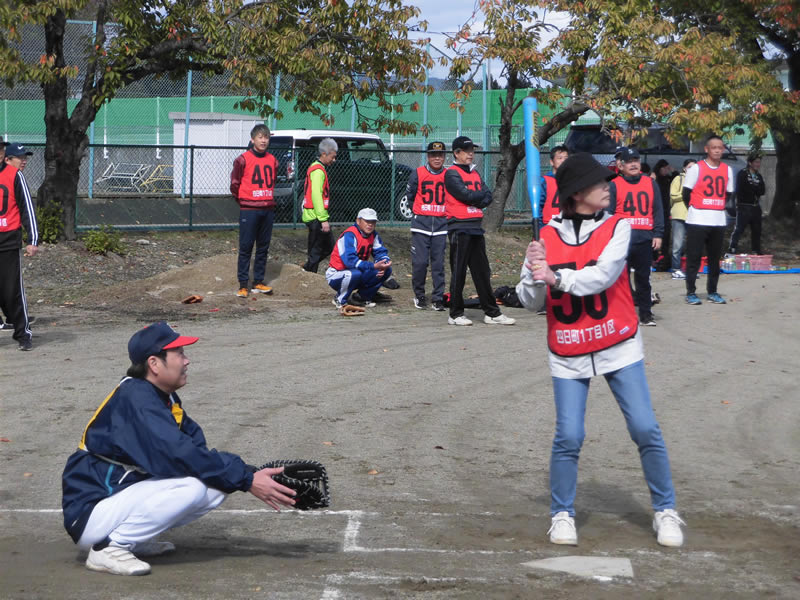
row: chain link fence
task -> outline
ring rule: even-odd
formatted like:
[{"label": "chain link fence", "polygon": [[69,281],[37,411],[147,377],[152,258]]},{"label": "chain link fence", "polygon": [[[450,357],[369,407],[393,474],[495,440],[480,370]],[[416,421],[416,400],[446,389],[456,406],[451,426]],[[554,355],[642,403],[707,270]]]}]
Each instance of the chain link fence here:
[{"label": "chain link fence", "polygon": [[[83,230],[105,225],[129,229],[200,229],[238,227],[238,207],[229,190],[233,160],[246,149],[203,146],[93,145],[94,169],[88,159],[81,164],[76,215],[76,228]],[[331,190],[330,219],[336,223],[351,223],[360,209],[369,206],[377,210],[383,226],[406,225],[411,217],[410,208],[413,198],[406,198],[406,185],[413,170],[425,163],[425,153],[415,149],[397,149],[390,151],[381,145],[368,149],[351,146],[339,138],[340,149],[335,163],[328,168]],[[278,162],[278,174],[275,185],[276,211],[276,227],[302,227],[301,218],[305,170],[317,157],[314,147],[290,148],[270,147]],[[525,173],[522,165],[506,205],[506,222],[530,222],[530,207],[525,188]],[[27,146],[32,152],[24,172],[31,191],[35,194],[44,177],[43,147],[40,143]],[[475,152],[475,164],[490,187],[496,174],[499,152]],[[449,155],[445,166],[452,163]]]}]

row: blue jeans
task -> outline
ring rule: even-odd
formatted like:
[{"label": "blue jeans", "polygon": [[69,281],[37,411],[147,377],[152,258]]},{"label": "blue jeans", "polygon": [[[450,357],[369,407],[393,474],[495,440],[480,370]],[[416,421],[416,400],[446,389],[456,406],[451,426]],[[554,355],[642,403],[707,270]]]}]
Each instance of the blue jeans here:
[{"label": "blue jeans", "polygon": [[246,287],[249,280],[250,262],[253,246],[256,247],[253,269],[253,284],[263,283],[265,274],[268,253],[274,221],[275,211],[271,209],[265,210],[253,209],[251,210],[240,210],[239,229],[239,247],[237,271],[237,276],[240,287]]},{"label": "blue jeans", "polygon": [[[629,434],[638,447],[645,478],[650,491],[652,508],[657,511],[675,507],[675,496],[668,456],[659,426],[652,408],[643,359],[614,372],[604,375],[625,417]],[[563,511],[575,516],[574,504],[577,482],[579,453],[585,436],[584,421],[590,379],[569,379],[553,377],[556,413],[556,430],[552,447],[550,468],[551,504],[551,516]]]},{"label": "blue jeans", "polygon": [[681,265],[681,258],[682,254],[685,250],[686,234],[686,230],[685,221],[672,218],[671,224],[672,222],[672,237],[671,260],[671,267],[673,271],[679,270]]}]

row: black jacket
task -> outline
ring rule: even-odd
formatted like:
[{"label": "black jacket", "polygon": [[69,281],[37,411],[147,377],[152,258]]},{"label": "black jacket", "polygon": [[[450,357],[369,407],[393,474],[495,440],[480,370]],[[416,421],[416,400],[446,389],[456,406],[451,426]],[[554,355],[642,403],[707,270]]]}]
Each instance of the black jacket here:
[{"label": "black jacket", "polygon": [[759,172],[753,173],[746,168],[739,171],[736,177],[736,198],[737,204],[750,205],[758,205],[760,196],[764,195],[765,191],[765,183],[763,178]]},{"label": "black jacket", "polygon": [[[445,175],[445,190],[456,199],[465,204],[483,209],[490,205],[493,199],[491,190],[485,184],[482,178],[480,190],[471,190],[465,186],[463,179],[454,171],[448,170]],[[449,218],[447,222],[448,231],[474,231],[484,233],[481,226],[482,218],[462,219]],[[468,173],[475,169],[475,165],[468,165],[454,164],[453,167],[459,168]]]}]

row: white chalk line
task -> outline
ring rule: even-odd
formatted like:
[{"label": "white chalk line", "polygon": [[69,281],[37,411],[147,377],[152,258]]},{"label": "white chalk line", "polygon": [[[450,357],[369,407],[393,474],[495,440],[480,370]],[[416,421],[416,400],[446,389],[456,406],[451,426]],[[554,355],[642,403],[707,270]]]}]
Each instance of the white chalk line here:
[{"label": "white chalk line", "polygon": [[[352,510],[323,510],[307,511],[283,510],[278,515],[289,515],[305,517],[319,517],[329,515],[346,515],[383,516],[387,517],[398,516],[456,517],[509,516],[502,513],[488,512],[464,513],[420,512],[383,513],[374,511]],[[208,514],[211,515],[222,513],[227,514],[276,514],[275,510],[270,508],[250,509],[229,509],[219,508]],[[19,508],[0,508],[0,513],[61,513],[63,509],[57,508],[51,509]],[[525,513],[533,519],[545,514]]]}]

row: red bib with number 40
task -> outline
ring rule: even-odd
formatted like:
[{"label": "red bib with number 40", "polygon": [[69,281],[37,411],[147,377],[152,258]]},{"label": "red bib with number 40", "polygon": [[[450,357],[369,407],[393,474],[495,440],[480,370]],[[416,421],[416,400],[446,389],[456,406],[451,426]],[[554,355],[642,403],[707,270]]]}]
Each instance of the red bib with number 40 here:
[{"label": "red bib with number 40", "polygon": [[645,230],[652,230],[654,225],[654,181],[649,177],[643,175],[637,183],[630,183],[622,177],[618,177],[613,182],[616,188],[616,207],[615,214],[627,220],[630,224],[632,229]]},{"label": "red bib with number 40", "polygon": [[[603,350],[633,337],[637,333],[638,321],[632,299],[627,270],[623,269],[622,273],[610,287],[598,294],[583,296],[576,296],[548,287],[546,302],[548,331],[548,346],[553,353],[562,356],[577,356]],[[564,243],[555,227],[544,227],[541,232],[541,238],[546,247],[547,261],[552,270],[565,269],[579,270],[594,265],[610,240],[621,217],[612,216],[589,236],[585,242],[575,245]]]}]

